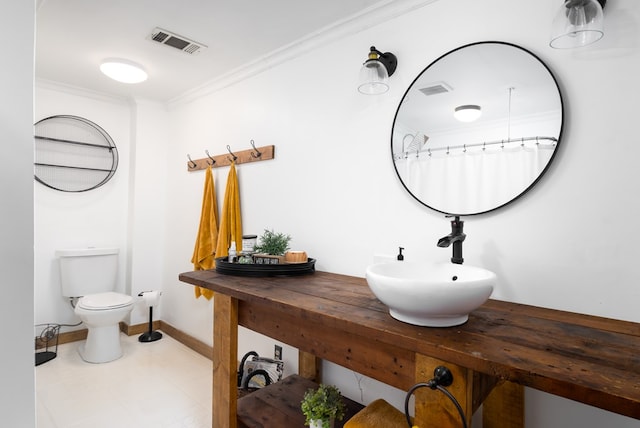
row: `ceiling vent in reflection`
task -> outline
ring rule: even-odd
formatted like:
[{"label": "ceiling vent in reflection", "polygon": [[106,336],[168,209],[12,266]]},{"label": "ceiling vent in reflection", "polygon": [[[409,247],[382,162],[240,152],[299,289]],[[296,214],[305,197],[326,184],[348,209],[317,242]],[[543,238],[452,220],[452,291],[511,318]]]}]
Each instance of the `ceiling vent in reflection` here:
[{"label": "ceiling vent in reflection", "polygon": [[201,50],[202,50],[208,47],[201,43],[199,43],[163,29],[156,27],[148,37],[148,39],[180,50],[189,54],[199,54]]},{"label": "ceiling vent in reflection", "polygon": [[444,82],[436,82],[424,87],[419,89],[424,95],[429,96],[449,92],[453,90],[451,86]]}]

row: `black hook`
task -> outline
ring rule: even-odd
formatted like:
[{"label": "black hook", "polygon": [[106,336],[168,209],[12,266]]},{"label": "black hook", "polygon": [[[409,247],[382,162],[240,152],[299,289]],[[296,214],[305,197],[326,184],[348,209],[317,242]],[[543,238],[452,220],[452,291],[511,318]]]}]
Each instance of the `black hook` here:
[{"label": "black hook", "polygon": [[[262,154],[255,146],[253,138],[251,141],[250,139],[250,143],[253,148],[254,151],[251,152],[251,156],[256,159],[260,158],[262,155]],[[254,153],[255,150],[255,155]]]},{"label": "black hook", "polygon": [[205,152],[207,156],[211,161],[212,162],[207,161],[207,164],[211,166],[213,166],[216,162],[216,160],[209,154],[208,150],[205,150]]},{"label": "black hook", "polygon": [[231,154],[233,158],[228,158],[231,162],[235,162],[237,160],[237,156],[232,152],[229,145],[227,145],[227,149],[230,154]]},{"label": "black hook", "polygon": [[187,154],[187,155],[189,162],[189,167],[192,168],[196,168],[197,166],[197,165],[191,158],[189,154]]}]

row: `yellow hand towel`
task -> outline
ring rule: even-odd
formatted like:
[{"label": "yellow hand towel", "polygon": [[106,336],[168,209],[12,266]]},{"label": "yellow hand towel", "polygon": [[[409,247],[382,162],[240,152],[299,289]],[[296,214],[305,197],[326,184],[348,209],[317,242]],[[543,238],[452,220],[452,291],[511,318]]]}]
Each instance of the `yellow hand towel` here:
[{"label": "yellow hand towel", "polygon": [[407,428],[407,422],[404,414],[383,399],[377,399],[371,403],[355,415],[348,421],[344,424],[344,428]]},{"label": "yellow hand towel", "polygon": [[240,252],[242,248],[242,227],[239,190],[235,165],[232,161],[228,176],[221,217],[216,250],[216,257],[223,257],[228,256],[228,250],[231,242],[235,242],[237,251]]},{"label": "yellow hand towel", "polygon": [[[191,261],[194,265],[194,270],[206,270],[215,267],[215,250],[218,239],[218,220],[216,196],[211,167],[206,170],[200,223],[194,250]],[[195,287],[195,294],[196,298],[203,296],[210,301],[213,295],[213,291],[200,287]]]}]

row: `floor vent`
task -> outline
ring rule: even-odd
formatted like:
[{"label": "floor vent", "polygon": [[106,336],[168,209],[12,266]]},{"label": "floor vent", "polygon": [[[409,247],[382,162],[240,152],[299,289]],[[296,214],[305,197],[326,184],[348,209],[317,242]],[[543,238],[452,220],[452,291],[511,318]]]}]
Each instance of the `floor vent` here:
[{"label": "floor vent", "polygon": [[207,46],[184,37],[160,28],[155,28],[148,38],[153,41],[178,49],[189,54],[199,54],[201,50],[207,48]]}]

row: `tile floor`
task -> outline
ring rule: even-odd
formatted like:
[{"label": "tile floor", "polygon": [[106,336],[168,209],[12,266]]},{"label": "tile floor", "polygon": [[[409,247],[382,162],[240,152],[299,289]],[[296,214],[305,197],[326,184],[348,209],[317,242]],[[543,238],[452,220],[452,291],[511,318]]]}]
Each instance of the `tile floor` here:
[{"label": "tile floor", "polygon": [[55,359],[36,367],[36,392],[37,428],[211,428],[211,398],[212,362],[163,333],[162,340],[149,343],[139,343],[136,336],[121,335],[124,354],[119,360],[103,364],[90,364],[82,361],[76,349],[81,342],[68,343],[60,345]]}]

